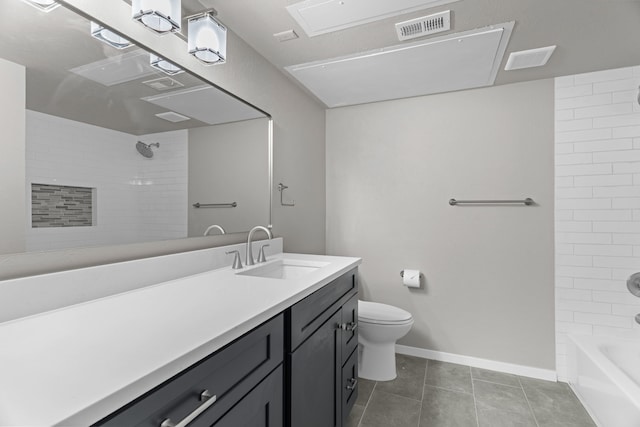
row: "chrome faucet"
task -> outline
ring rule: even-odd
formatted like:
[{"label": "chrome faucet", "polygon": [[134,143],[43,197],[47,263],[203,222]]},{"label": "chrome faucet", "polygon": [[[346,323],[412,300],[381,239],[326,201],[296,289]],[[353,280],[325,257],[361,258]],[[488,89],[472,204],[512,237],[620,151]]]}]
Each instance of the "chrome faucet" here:
[{"label": "chrome faucet", "polygon": [[252,250],[252,240],[253,236],[256,231],[264,231],[267,235],[269,240],[273,238],[271,231],[267,228],[263,226],[254,226],[250,231],[248,236],[246,254],[246,264],[247,266],[256,264],[253,257]]},{"label": "chrome faucet", "polygon": [[225,234],[225,230],[219,225],[214,225],[216,224],[209,226],[204,233],[203,236],[207,236],[212,229],[218,229],[221,233],[223,235]]}]

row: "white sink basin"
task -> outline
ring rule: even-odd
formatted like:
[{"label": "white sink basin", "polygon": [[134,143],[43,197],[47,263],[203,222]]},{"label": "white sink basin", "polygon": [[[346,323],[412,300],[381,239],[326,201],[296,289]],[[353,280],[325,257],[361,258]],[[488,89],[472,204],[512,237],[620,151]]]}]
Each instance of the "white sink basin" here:
[{"label": "white sink basin", "polygon": [[278,260],[237,273],[239,275],[253,276],[257,277],[281,279],[295,279],[318,270],[319,269],[329,264],[325,262],[308,261],[285,259]]}]

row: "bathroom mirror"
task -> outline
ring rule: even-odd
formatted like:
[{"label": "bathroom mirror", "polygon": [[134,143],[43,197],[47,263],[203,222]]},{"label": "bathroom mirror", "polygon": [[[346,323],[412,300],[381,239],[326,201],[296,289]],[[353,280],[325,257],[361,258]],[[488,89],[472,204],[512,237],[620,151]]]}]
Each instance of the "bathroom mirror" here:
[{"label": "bathroom mirror", "polygon": [[[45,13],[20,0],[5,0],[0,5],[0,118],[6,140],[2,143],[0,211],[2,219],[16,224],[0,244],[0,254],[156,241],[199,236],[212,224],[219,224],[229,233],[246,231],[255,224],[270,224],[270,117],[266,113],[186,72],[169,75],[151,66],[149,53],[134,45],[119,50],[91,35],[98,28],[86,19],[61,6]],[[106,33],[112,40],[118,35]]]}]

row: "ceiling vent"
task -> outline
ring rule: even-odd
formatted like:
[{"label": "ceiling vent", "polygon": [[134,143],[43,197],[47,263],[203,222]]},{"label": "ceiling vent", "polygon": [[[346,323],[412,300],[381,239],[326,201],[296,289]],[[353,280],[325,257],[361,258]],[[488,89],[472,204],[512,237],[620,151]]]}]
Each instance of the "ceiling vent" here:
[{"label": "ceiling vent", "polygon": [[185,121],[190,120],[190,118],[180,114],[170,111],[169,112],[159,113],[160,114],[155,114],[158,118],[174,123],[182,122]]},{"label": "ceiling vent", "polygon": [[286,9],[302,28],[308,36],[312,37],[384,19],[459,1],[461,0],[335,0],[303,0],[287,6]]},{"label": "ceiling vent", "polygon": [[402,22],[394,24],[400,41],[412,39],[438,33],[450,30],[451,26],[451,11],[446,11],[439,13]]},{"label": "ceiling vent", "polygon": [[292,30],[288,30],[281,32],[273,34],[273,35],[279,42],[283,42],[291,40],[298,39],[299,37],[295,31],[291,29]]},{"label": "ceiling vent", "polygon": [[543,66],[547,64],[556,47],[555,45],[546,47],[516,52],[511,53],[505,67],[506,71],[529,68]]},{"label": "ceiling vent", "polygon": [[145,81],[142,83],[148,86],[155,90],[162,92],[167,90],[176,89],[184,86],[182,83],[169,77],[163,77],[159,78]]}]

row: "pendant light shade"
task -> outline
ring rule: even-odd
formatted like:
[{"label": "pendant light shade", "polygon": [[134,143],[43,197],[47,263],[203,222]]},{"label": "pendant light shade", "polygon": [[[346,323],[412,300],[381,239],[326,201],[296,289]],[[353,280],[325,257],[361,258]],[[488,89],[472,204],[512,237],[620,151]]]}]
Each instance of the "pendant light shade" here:
[{"label": "pendant light shade", "polygon": [[124,49],[133,45],[130,41],[122,37],[108,29],[103,27],[95,22],[91,22],[91,36],[117,49]]},{"label": "pendant light shade", "polygon": [[24,0],[22,1],[40,10],[45,12],[49,12],[60,6],[55,0]]},{"label": "pendant light shade", "polygon": [[181,0],[132,0],[132,15],[133,19],[138,21],[150,29],[158,34],[163,34],[180,31],[181,25]]},{"label": "pendant light shade", "polygon": [[166,74],[171,75],[175,75],[183,72],[183,70],[165,59],[154,54],[150,53],[150,65],[154,68],[159,70]]},{"label": "pendant light shade", "polygon": [[226,52],[227,28],[223,25],[210,14],[208,13],[188,19],[188,51],[202,62],[208,65],[223,63],[226,61]]}]

